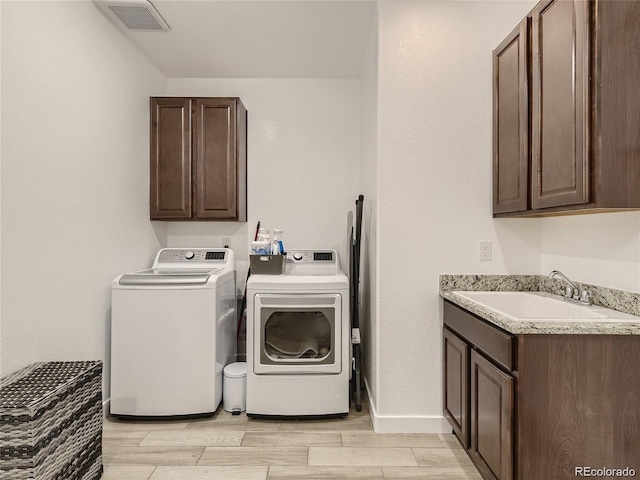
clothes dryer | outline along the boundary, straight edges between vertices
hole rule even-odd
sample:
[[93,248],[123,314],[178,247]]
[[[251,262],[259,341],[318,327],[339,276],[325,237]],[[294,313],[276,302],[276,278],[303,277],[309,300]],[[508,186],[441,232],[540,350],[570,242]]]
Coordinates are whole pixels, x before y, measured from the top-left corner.
[[159,251],[151,269],[118,276],[112,283],[111,356],[111,414],[123,416],[170,416],[212,414],[221,402],[223,368],[236,360],[236,276],[234,254],[230,249],[187,249],[167,248]]
[[333,250],[297,250],[287,252],[285,275],[252,275],[247,282],[248,309],[247,314],[247,395],[246,410],[248,416],[286,416],[301,417],[330,415],[347,416],[349,409],[349,382],[351,370],[351,345],[349,313],[349,281],[341,269],[337,252]]

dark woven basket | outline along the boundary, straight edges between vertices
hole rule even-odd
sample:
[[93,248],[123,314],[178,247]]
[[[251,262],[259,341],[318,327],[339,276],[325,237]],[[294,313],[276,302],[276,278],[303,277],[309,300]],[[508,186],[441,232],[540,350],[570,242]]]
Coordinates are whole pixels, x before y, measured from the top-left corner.
[[40,480],[99,480],[103,472],[101,452],[103,415],[102,406],[102,361],[75,361],[36,363],[0,380],[0,479],[15,480],[29,479]]

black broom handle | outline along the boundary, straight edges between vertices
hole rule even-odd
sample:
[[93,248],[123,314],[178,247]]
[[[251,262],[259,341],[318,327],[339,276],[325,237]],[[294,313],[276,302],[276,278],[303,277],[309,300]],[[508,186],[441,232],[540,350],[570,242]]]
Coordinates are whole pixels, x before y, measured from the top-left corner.
[[[239,339],[242,324],[242,320],[246,306],[247,298],[247,283],[249,278],[251,274],[251,270],[249,265],[246,279],[244,293],[238,318],[237,333],[237,339]],[[254,237],[254,241],[257,241],[259,229],[260,229],[260,222],[258,220]]]

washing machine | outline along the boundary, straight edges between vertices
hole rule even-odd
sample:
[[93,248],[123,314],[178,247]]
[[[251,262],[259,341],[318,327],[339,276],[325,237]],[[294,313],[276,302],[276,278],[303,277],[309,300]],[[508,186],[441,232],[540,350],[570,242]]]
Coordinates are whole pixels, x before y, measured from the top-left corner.
[[313,417],[320,416],[347,416],[349,409],[349,383],[351,368],[351,345],[349,311],[349,278],[342,272],[337,252],[333,250],[296,250],[287,252],[285,273],[281,275],[251,275],[247,283],[248,308],[247,313],[247,349],[246,410],[249,417],[266,416]]
[[117,276],[112,284],[110,408],[111,415],[157,417],[212,414],[217,409],[222,397],[222,379],[224,366],[236,360],[236,275],[234,255],[230,249],[189,249],[167,248],[158,251],[151,269]]

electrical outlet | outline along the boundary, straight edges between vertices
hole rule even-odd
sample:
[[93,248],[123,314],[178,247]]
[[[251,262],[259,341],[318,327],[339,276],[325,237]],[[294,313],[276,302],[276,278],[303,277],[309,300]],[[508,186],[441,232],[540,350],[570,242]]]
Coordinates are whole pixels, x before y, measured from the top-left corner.
[[478,244],[478,260],[483,261],[492,261],[492,241],[480,241]]
[[231,242],[231,237],[223,237],[222,240],[222,246],[223,248],[227,248],[230,246]]

